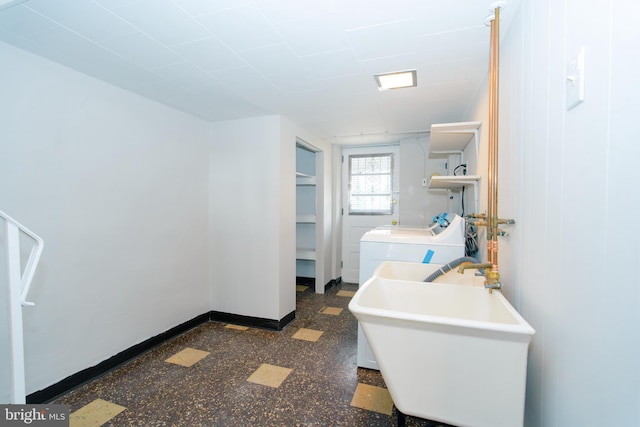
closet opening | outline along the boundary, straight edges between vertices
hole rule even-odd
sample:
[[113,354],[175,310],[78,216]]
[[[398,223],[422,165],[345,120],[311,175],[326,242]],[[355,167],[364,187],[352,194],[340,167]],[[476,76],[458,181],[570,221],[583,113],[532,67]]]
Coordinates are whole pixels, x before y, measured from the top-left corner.
[[296,143],[296,286],[309,286],[317,293],[324,293],[325,285],[323,263],[324,255],[323,232],[323,151],[297,138]]

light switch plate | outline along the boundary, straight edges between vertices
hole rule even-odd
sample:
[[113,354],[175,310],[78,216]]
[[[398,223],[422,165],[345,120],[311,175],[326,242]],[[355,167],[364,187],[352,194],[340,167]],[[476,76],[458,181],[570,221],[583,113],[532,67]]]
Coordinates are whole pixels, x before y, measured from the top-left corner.
[[569,63],[566,70],[566,109],[569,110],[581,103],[585,99],[584,88],[584,68],[585,60],[584,62],[585,51],[583,46],[578,53]]

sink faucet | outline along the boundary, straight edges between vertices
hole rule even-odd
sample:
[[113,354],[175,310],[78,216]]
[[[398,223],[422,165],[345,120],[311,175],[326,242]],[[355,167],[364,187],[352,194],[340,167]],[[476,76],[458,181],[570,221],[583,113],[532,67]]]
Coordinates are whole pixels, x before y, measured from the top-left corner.
[[458,273],[463,274],[466,269],[485,269],[485,288],[489,289],[490,294],[494,289],[501,290],[502,286],[500,279],[500,275],[497,266],[490,263],[480,263],[476,264],[470,263],[462,263],[458,269]]

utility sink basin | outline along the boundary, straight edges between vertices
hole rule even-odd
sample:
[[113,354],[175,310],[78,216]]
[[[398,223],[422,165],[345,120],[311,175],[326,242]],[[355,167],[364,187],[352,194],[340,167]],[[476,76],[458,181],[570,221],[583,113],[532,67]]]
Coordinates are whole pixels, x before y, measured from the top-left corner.
[[[373,276],[376,276],[389,279],[394,279],[406,281],[416,281],[420,282],[444,266],[441,264],[435,264],[395,261],[384,261],[374,272]],[[485,277],[480,275],[476,275],[477,270],[465,270],[464,274],[458,273],[456,268],[437,278],[434,283],[460,284],[484,286]]]
[[359,321],[374,354],[383,377],[396,406],[402,413],[458,426],[497,427],[522,426],[523,422],[528,346],[535,332],[510,304],[500,291],[490,292],[482,286],[399,280],[388,276],[421,277],[425,271],[417,271],[423,267],[394,264],[382,266],[374,276],[362,285],[350,302],[349,309]]

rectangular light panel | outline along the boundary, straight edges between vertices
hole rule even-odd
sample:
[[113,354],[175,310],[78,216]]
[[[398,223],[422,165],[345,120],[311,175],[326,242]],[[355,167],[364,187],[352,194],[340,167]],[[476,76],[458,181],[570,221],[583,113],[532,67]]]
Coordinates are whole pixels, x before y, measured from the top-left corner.
[[386,90],[397,89],[417,86],[417,77],[416,70],[409,70],[405,71],[373,75],[380,91]]

